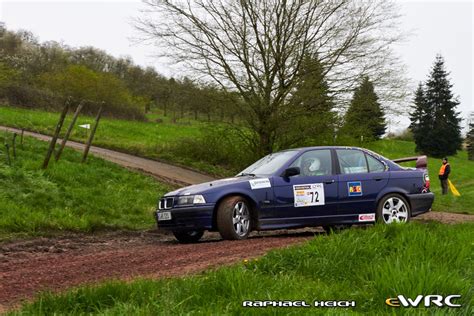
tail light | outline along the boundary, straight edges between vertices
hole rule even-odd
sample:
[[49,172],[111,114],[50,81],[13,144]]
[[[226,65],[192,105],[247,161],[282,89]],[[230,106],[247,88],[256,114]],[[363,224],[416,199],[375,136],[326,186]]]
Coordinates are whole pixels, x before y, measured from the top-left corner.
[[428,174],[426,172],[424,175],[424,187],[428,192],[430,188],[430,179]]

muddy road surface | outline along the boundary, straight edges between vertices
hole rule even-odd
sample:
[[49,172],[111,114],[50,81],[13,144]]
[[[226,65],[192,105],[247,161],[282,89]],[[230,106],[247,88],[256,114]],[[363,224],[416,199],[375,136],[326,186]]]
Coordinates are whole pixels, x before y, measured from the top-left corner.
[[[248,240],[240,241],[222,241],[218,233],[206,233],[202,241],[196,244],[178,244],[172,235],[159,234],[155,231],[137,232],[122,232],[94,234],[70,234],[60,237],[13,241],[0,243],[0,311],[16,306],[23,300],[30,300],[39,292],[44,290],[59,291],[82,284],[95,283],[110,279],[128,280],[139,276],[156,278],[189,274],[263,255],[270,250],[304,242],[316,235],[325,233],[319,228],[309,228],[298,230],[284,230],[258,233],[254,232]],[[418,217],[415,221],[438,221],[450,224],[470,221],[474,221],[474,216],[468,215],[437,212],[431,212]]]
[[13,307],[23,300],[31,299],[39,292],[44,290],[59,291],[85,283],[94,283],[109,279],[129,279],[139,276],[155,278],[188,274],[198,272],[212,267],[216,267],[263,255],[269,250],[303,242],[322,232],[318,229],[305,229],[307,230],[255,233],[246,241],[222,241],[218,233],[207,233],[202,241],[196,244],[178,244],[172,235],[165,235],[154,232],[126,232],[95,235],[70,235],[62,237],[34,239],[0,244],[0,311]]

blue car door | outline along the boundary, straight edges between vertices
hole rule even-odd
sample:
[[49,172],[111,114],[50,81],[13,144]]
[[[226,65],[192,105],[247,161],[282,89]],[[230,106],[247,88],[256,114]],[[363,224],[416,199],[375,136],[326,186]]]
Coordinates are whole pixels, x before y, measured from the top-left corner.
[[338,177],[339,199],[339,215],[375,214],[376,210],[376,198],[379,192],[387,185],[389,178],[389,173],[382,162],[360,150],[354,149],[338,149],[336,150],[339,173]]
[[274,206],[271,212],[267,213],[266,223],[273,223],[289,227],[309,224],[317,219],[333,217],[337,215],[337,204],[338,196],[337,177],[334,171],[331,150],[327,149],[308,150],[302,154],[288,167],[296,167],[300,168],[300,174],[288,178],[275,176],[273,184],[274,194]]

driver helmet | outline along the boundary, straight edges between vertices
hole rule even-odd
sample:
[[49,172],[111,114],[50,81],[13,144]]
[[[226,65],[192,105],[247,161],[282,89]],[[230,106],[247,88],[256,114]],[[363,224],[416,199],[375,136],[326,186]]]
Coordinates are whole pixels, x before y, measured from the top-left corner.
[[320,169],[321,163],[320,159],[318,158],[311,157],[303,160],[302,167],[305,170],[309,170],[310,172],[314,172]]

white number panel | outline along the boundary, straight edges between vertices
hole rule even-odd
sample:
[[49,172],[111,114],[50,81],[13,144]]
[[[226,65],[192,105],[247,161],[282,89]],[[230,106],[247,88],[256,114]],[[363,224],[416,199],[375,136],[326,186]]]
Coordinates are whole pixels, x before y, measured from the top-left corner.
[[312,183],[314,184],[309,184],[293,185],[294,197],[294,207],[304,207],[311,206],[324,205],[325,203],[324,187],[323,183]]

